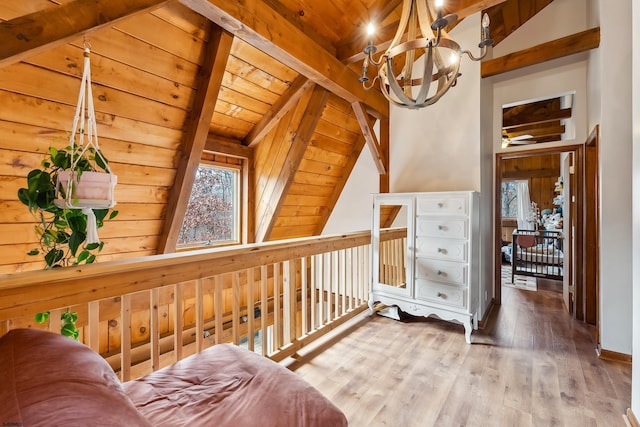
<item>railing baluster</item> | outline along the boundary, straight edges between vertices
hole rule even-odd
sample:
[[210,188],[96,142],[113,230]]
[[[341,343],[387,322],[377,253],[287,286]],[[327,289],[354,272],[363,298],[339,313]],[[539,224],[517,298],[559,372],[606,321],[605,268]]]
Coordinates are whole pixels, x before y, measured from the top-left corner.
[[55,310],[50,310],[49,319],[49,323],[48,327],[49,331],[57,333],[60,333],[61,329],[61,316],[62,310],[60,309],[53,309]]
[[324,302],[325,298],[324,293],[325,264],[325,253],[317,255],[318,264],[317,269],[317,277],[318,277],[316,293],[318,298],[318,313],[315,319],[315,329],[319,328],[324,324],[325,312],[325,307]]
[[296,267],[295,269],[296,260],[283,261],[283,331],[284,339],[282,344],[287,345],[293,342],[296,337],[296,315],[297,311],[296,306]]
[[215,344],[219,344],[223,342],[222,338],[223,332],[223,289],[222,276],[220,275],[216,275],[214,280],[215,284],[214,305],[215,305],[214,309],[215,337]]
[[268,340],[267,334],[268,308],[268,289],[267,266],[263,265],[261,268],[261,296],[260,294],[261,302],[261,332],[262,354],[264,356],[268,355],[268,350],[267,346]]
[[184,327],[183,308],[183,284],[181,283],[174,284],[174,349],[176,361],[183,359],[183,331]]
[[276,263],[272,265],[274,270],[273,276],[274,302],[274,343],[275,349],[280,349],[282,344],[282,335],[280,295],[280,263]]
[[309,295],[309,281],[308,258],[304,256],[301,260],[301,323],[301,334],[306,335],[309,330],[308,327],[309,323],[308,322],[309,309],[308,305],[309,303],[308,299]]
[[239,345],[240,341],[240,299],[239,272],[234,272],[232,276],[232,337],[234,345]]
[[254,268],[247,269],[247,317],[248,345],[248,349],[253,352],[255,348],[255,342],[254,338],[255,332],[255,311],[254,306],[255,302],[254,287],[254,283],[255,279],[254,274]]
[[195,283],[195,294],[196,302],[195,300],[196,312],[196,352],[201,352],[204,347],[204,309],[203,302],[204,296],[203,287],[203,283],[202,279],[197,279]]
[[97,353],[100,353],[100,347],[99,349],[100,341],[99,318],[99,301],[93,301],[88,303],[88,343],[90,348]]
[[121,297],[121,316],[120,320],[121,344],[121,381],[124,382],[130,380],[131,374],[131,294],[126,294]]
[[334,316],[332,320],[338,318],[340,314],[339,310],[340,284],[340,260],[338,251],[331,252],[332,258],[332,290],[334,293]]
[[159,340],[160,336],[159,327],[159,288],[150,289],[150,353],[152,370],[155,371],[160,368],[160,346]]
[[318,281],[319,263],[319,256],[314,254],[311,258],[311,266],[310,303],[310,329],[311,331],[316,329],[317,319],[317,299],[318,286],[319,280]]
[[342,306],[340,312],[340,316],[348,311],[347,298],[347,287],[348,289],[347,280],[347,272],[348,268],[347,265],[346,250],[340,250],[341,266],[341,274],[340,272],[341,280],[341,292]]

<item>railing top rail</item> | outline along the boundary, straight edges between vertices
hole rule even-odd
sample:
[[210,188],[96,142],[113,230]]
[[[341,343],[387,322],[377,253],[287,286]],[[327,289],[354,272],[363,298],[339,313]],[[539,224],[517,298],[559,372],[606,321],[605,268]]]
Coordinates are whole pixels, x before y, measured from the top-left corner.
[[[0,275],[0,321],[55,308],[64,307],[203,278],[313,255],[370,244],[371,236],[369,230],[340,235],[320,236],[237,246],[159,255],[57,269]],[[394,238],[395,230],[390,230],[380,237],[385,240]]]

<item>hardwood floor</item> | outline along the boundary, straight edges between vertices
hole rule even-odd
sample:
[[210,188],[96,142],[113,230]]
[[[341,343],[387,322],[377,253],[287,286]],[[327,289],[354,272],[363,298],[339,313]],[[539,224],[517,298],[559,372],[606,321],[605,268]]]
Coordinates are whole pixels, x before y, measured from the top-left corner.
[[351,427],[380,426],[424,427],[432,426],[624,426],[623,415],[630,405],[631,385],[631,365],[599,360],[586,325],[573,319],[563,311],[561,293],[547,290],[535,292],[503,287],[503,305],[495,310],[486,328],[472,335],[472,345],[465,344],[463,326],[430,319],[406,323],[378,316],[366,316],[349,334],[318,351],[305,355],[291,367],[344,411]]

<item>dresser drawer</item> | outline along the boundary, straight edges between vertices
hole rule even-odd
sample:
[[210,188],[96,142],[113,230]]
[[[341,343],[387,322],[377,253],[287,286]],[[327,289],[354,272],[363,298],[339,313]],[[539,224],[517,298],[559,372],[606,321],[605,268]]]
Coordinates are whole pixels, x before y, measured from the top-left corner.
[[462,215],[467,216],[468,212],[468,195],[442,196],[432,195],[434,196],[425,196],[417,198],[417,215],[432,214]]
[[416,283],[416,298],[443,304],[462,308],[466,308],[466,294],[467,290],[464,288],[459,288],[426,280],[416,280],[415,285]]
[[421,236],[441,237],[462,239],[466,239],[468,236],[467,232],[468,228],[466,219],[460,219],[441,217],[443,218],[436,218],[428,216],[418,216],[416,222],[416,235]]
[[463,240],[426,237],[416,237],[416,257],[427,257],[448,260],[467,262],[467,241]]
[[467,265],[454,262],[450,262],[424,258],[416,258],[416,278],[421,279],[429,279],[434,281],[443,282],[464,286],[467,286]]

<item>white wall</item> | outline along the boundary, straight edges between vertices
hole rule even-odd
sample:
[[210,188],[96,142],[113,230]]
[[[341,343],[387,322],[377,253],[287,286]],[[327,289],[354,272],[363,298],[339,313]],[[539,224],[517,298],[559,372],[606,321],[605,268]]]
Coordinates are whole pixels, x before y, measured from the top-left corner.
[[[632,212],[633,224],[633,243],[632,260],[640,260],[640,55],[635,54],[633,58],[632,71],[632,101],[633,143],[633,161],[632,172],[633,208]],[[633,287],[632,294],[633,308],[633,340],[632,395],[631,408],[636,417],[640,416],[640,263],[633,262]],[[640,47],[640,5],[637,1],[632,4],[632,32],[633,50],[637,52]]]
[[379,192],[379,175],[370,151],[365,144],[348,180],[324,229],[322,234],[341,234],[355,231],[370,230],[372,225],[372,194]]
[[601,0],[589,20],[599,19],[601,31],[600,52],[594,53],[590,61],[590,68],[593,72],[593,77],[589,79],[590,99],[596,98],[599,93],[599,105],[596,100],[588,107],[600,109],[589,113],[591,120],[599,118],[601,128],[599,153],[600,157],[600,308],[601,344],[603,349],[631,355],[632,347],[632,264],[632,200],[631,184],[632,172],[631,61],[631,2],[613,2]]

